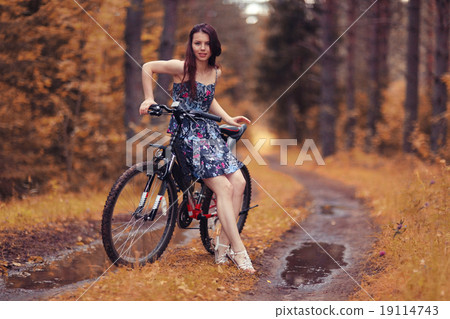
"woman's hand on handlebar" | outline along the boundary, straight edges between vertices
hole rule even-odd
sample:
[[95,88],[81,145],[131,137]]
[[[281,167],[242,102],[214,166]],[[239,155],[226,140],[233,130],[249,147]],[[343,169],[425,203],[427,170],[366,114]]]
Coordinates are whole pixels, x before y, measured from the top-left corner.
[[147,114],[149,107],[154,104],[158,104],[152,99],[145,99],[141,104],[139,109],[139,113],[140,115],[144,115]]
[[244,123],[249,124],[252,122],[249,119],[244,116],[234,116],[236,117],[232,117],[229,121],[227,121],[228,124],[233,125],[239,127],[243,125],[239,123]]

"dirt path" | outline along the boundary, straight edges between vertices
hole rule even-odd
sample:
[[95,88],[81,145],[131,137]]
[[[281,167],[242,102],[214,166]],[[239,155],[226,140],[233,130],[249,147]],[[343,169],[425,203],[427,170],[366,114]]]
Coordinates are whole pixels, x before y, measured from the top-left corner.
[[313,211],[300,226],[296,225],[282,237],[282,241],[273,245],[259,262],[263,265],[262,275],[254,291],[242,296],[241,300],[347,300],[349,295],[355,291],[361,289],[356,282],[360,280],[359,275],[362,264],[374,240],[374,227],[370,220],[368,212],[360,201],[354,198],[354,190],[339,183],[303,169],[276,165],[271,162],[271,168],[279,170],[292,176],[300,183],[305,186],[313,200]]
[[[307,171],[273,164],[273,168],[289,174],[306,187],[313,199],[313,211],[307,219],[301,223],[301,227],[295,226],[283,236],[282,241],[268,249],[262,259],[254,261],[262,277],[253,292],[240,296],[242,300],[346,300],[351,293],[360,287],[351,278],[358,280],[360,265],[373,240],[374,231],[367,212],[359,201],[354,198],[354,190],[339,183]],[[13,232],[0,236],[1,249],[0,270],[4,271],[0,279],[0,300],[45,300],[52,296],[77,287],[83,283],[99,276],[109,264],[102,247],[98,231],[98,221],[82,221],[56,225],[31,232]],[[193,236],[181,232],[173,238],[174,244],[183,245]],[[263,192],[255,184],[254,191]],[[329,253],[335,261],[324,253],[323,249]],[[336,263],[344,267],[345,273]]]

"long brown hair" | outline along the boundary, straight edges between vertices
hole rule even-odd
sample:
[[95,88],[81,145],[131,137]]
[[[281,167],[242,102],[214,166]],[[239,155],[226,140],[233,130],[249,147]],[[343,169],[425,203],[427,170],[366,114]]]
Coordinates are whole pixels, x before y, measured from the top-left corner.
[[196,65],[196,59],[192,47],[192,43],[194,34],[198,32],[202,32],[209,35],[209,43],[211,54],[210,58],[208,60],[208,65],[217,68],[218,66],[216,63],[216,57],[220,55],[222,51],[221,48],[221,44],[218,38],[217,34],[215,30],[211,25],[205,23],[194,25],[194,27],[190,32],[186,50],[186,55],[184,65],[184,73],[182,81],[183,83],[187,74],[190,90],[191,95],[194,99],[196,96],[196,84],[195,77],[197,68]]

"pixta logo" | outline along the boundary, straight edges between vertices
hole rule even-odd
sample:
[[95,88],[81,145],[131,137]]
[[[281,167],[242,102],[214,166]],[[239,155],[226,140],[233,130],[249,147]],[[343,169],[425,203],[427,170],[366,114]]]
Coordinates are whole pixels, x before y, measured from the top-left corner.
[[[129,168],[135,164],[146,162],[151,162],[156,154],[159,148],[166,145],[170,140],[170,136],[157,132],[154,132],[149,129],[145,129],[138,133],[126,141],[126,164]],[[147,166],[147,171],[153,168],[152,164]],[[170,150],[167,150],[166,157],[169,155]]]
[[[126,165],[129,167],[139,163],[152,161],[160,148],[165,148],[171,137],[158,132],[154,132],[149,129],[145,129],[126,141]],[[254,159],[258,165],[268,165],[260,153],[261,148],[268,142],[270,146],[279,148],[279,165],[287,165],[288,151],[288,146],[297,146],[299,142],[295,139],[267,139],[261,138],[253,144],[249,139],[241,139],[242,144],[249,153],[242,161],[246,166]],[[192,151],[192,159],[185,158],[194,166],[201,165],[202,159],[202,149],[217,150],[218,153],[224,143],[214,139],[201,138],[190,140]],[[315,162],[318,166],[326,165],[315,143],[312,139],[305,139],[303,143],[294,165],[303,165],[306,161]],[[234,155],[237,156],[236,145],[233,141],[228,140],[229,147]],[[165,152],[165,159],[171,159],[171,151],[168,147]],[[148,171],[153,169],[153,165],[147,165],[147,173],[153,173]]]

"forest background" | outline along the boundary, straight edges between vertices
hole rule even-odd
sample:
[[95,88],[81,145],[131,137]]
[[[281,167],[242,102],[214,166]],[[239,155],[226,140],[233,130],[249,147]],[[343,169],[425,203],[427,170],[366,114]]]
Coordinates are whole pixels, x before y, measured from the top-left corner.
[[[374,1],[360,0],[338,1],[227,1],[215,0],[181,1],[169,0],[15,1],[0,1],[1,16],[0,51],[0,198],[21,197],[54,189],[76,190],[97,185],[101,181],[111,181],[125,165],[125,140],[146,127],[163,129],[167,122],[138,116],[137,108],[143,99],[140,64],[156,59],[183,58],[187,34],[194,24],[206,21],[218,30],[224,51],[219,60],[224,74],[217,92],[218,100],[232,114],[247,114],[255,120],[269,108],[263,118],[279,137],[315,140],[325,158],[339,151],[355,148],[388,156],[400,152],[412,153],[423,161],[450,159],[448,95],[450,80],[448,69],[448,1],[423,1],[379,0],[371,7]],[[168,92],[171,86],[167,79],[158,78],[161,84]],[[169,102],[168,95],[158,92],[159,103]],[[324,54],[325,50],[343,33],[342,37]],[[355,26],[346,30],[356,20]]]
[[[18,242],[35,243],[34,232],[56,225],[76,239],[79,235],[61,226],[99,219],[109,187],[126,166],[126,140],[143,129],[164,132],[169,118],[138,117],[138,108],[143,99],[140,65],[155,59],[183,59],[188,31],[197,23],[208,22],[218,30],[224,53],[217,59],[224,71],[216,92],[217,99],[230,114],[247,116],[254,121],[245,135],[254,146],[262,138],[294,138],[300,147],[305,139],[314,139],[327,165],[304,167],[356,187],[355,195],[365,200],[375,224],[380,230],[362,279],[362,285],[376,300],[447,300],[450,293],[448,246],[450,241],[449,198],[450,177],[449,116],[449,0],[346,0],[165,0],[65,0],[0,0],[0,249],[17,253]],[[246,240],[252,254],[263,254],[263,248],[290,226],[279,221],[285,214],[274,210],[272,201],[259,193],[261,205],[253,223],[246,225]],[[253,176],[268,183],[277,200],[297,191],[282,177],[262,166],[256,166],[254,161],[251,168]],[[129,298],[119,284],[114,296],[101,295],[104,299]],[[170,103],[169,96],[157,89],[157,102]],[[158,76],[157,81],[170,93],[170,79]],[[396,234],[403,221],[408,225],[408,232]],[[165,299],[172,300],[177,296],[168,288]],[[208,282],[212,291],[224,284],[225,279],[215,286]],[[353,298],[366,300],[367,296],[358,292]],[[124,272],[129,276],[139,276],[139,272]],[[189,288],[204,286],[192,281]],[[273,228],[265,227],[269,219]]]

